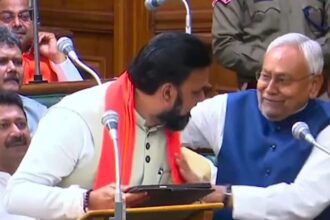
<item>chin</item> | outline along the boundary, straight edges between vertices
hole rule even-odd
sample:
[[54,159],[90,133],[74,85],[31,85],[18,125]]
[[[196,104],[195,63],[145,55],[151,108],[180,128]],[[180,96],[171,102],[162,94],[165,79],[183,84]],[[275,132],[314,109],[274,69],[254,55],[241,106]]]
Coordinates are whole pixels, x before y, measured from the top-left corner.
[[7,91],[17,93],[19,91],[19,87],[11,87],[7,89],[6,87],[4,90],[5,91]]
[[262,110],[261,112],[264,117],[270,121],[280,121],[284,119],[285,119],[285,117],[281,115],[280,115],[276,112],[271,112]]
[[20,86],[16,84],[15,85],[13,84],[9,85],[6,85],[3,87],[5,91],[15,92],[19,92],[18,91],[20,88]]

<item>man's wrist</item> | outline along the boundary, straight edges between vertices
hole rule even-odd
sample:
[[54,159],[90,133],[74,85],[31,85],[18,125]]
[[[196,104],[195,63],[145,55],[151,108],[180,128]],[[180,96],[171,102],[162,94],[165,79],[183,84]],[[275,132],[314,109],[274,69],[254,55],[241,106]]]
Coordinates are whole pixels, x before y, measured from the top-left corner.
[[233,200],[232,191],[232,187],[231,185],[227,185],[226,184],[224,193],[224,197],[223,201],[225,209],[226,208],[230,208],[230,210],[233,206]]
[[83,210],[85,213],[88,212],[90,205],[90,195],[93,190],[91,189],[87,190],[85,193],[84,191],[83,198]]
[[62,63],[67,59],[65,55],[59,52],[56,52],[58,53],[49,56],[49,60],[53,62],[55,64],[60,64]]

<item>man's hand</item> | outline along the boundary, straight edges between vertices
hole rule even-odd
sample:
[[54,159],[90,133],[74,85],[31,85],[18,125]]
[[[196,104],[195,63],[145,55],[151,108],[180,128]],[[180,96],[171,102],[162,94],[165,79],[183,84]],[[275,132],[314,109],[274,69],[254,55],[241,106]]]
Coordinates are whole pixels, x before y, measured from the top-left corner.
[[179,155],[176,154],[175,156],[175,160],[176,164],[179,168],[180,173],[184,180],[188,183],[195,183],[202,182],[202,181],[198,176],[198,175],[194,173],[194,172],[190,167],[187,161],[187,160],[183,154],[182,154],[180,158]]
[[46,57],[54,63],[57,64],[64,62],[66,58],[65,55],[57,50],[57,41],[54,34],[52,33],[44,32],[40,32],[39,35],[39,46],[40,54]]
[[212,186],[212,188],[216,190],[214,191],[203,198],[202,201],[208,203],[214,203],[223,202],[224,198],[224,194],[226,190],[225,186],[217,185]]
[[[106,209],[113,209],[115,204],[115,184],[110,184],[108,185],[103,187],[99,189],[95,190],[90,193],[88,210]],[[126,204],[126,207],[133,207],[143,202],[147,199],[147,195],[144,193],[126,193],[124,192],[128,189],[127,185],[122,187],[123,196],[123,200]]]

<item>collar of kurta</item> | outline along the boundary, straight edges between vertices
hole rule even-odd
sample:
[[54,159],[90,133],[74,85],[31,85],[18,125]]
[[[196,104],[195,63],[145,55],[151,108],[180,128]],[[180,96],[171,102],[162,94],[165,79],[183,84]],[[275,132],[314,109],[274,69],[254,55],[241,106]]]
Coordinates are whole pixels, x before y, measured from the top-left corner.
[[[118,138],[120,158],[121,181],[123,185],[129,185],[130,183],[135,144],[135,131],[136,121],[134,95],[135,89],[129,78],[129,72],[124,72],[117,80],[110,84],[106,91],[105,100],[105,112],[111,110],[117,112],[119,117],[118,128]],[[109,136],[108,131],[104,128],[103,135],[103,141],[100,160],[94,185],[94,189],[96,189],[115,182],[115,159],[113,143]],[[166,129],[167,149],[167,156],[169,165],[171,172],[172,181],[177,184],[184,182],[176,164],[174,155],[181,156],[180,145],[180,140],[179,133],[170,131]]]

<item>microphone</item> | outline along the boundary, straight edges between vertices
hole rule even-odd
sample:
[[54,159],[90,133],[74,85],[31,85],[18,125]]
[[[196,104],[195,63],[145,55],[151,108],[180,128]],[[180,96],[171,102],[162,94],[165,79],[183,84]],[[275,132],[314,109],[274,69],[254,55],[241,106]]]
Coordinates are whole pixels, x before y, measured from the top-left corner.
[[317,142],[316,141],[310,132],[308,125],[304,122],[299,121],[301,122],[296,122],[292,127],[292,135],[297,139],[302,139],[309,143],[313,145],[327,154],[330,155],[330,151],[328,149],[321,145]]
[[[185,33],[190,34],[191,34],[191,11],[190,9],[189,0],[181,0],[185,7],[186,13],[186,20]],[[149,10],[153,11],[166,2],[166,0],[145,0],[145,7]]]
[[108,129],[109,133],[110,136],[113,142],[115,157],[115,169],[116,179],[115,200],[115,205],[114,220],[126,220],[126,210],[125,203],[123,203],[122,193],[121,186],[121,182],[120,161],[119,148],[117,131],[118,129],[118,123],[119,117],[117,112],[110,110],[103,115],[101,121],[103,125],[104,126]]
[[153,11],[154,10],[166,2],[166,0],[145,0],[145,7],[149,10]]
[[70,38],[66,37],[61,37],[57,42],[57,49],[61,52],[67,56],[75,63],[90,74],[96,81],[98,85],[101,85],[102,83],[97,73],[96,73],[89,67],[82,62],[80,60],[74,49],[72,40]]

